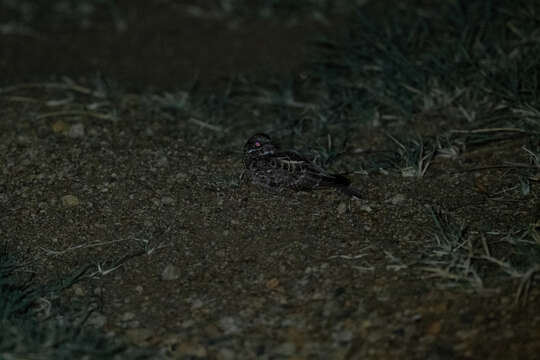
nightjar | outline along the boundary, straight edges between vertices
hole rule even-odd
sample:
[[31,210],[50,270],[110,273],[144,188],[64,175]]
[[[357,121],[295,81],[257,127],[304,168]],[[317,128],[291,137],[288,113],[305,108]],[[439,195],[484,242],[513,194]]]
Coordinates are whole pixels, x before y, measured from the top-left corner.
[[281,151],[272,141],[269,135],[262,133],[258,133],[249,138],[244,147],[244,164],[246,168],[246,173],[252,183],[276,190],[291,189],[296,191],[335,188],[350,196],[361,197],[361,193],[359,189],[350,186],[350,180],[343,176],[338,174],[332,174],[327,172],[295,151]]

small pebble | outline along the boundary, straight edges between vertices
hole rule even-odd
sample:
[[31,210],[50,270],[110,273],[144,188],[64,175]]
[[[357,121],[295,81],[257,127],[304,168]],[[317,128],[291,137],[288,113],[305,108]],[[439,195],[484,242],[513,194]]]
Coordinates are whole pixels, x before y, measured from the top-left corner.
[[54,122],[51,127],[53,131],[53,132],[58,133],[64,132],[67,128],[67,124],[63,121],[61,120],[57,120],[59,121]]
[[175,199],[169,196],[165,196],[161,198],[161,203],[164,205],[171,205],[175,203]]
[[107,318],[104,315],[97,311],[93,311],[90,315],[87,321],[86,320],[86,324],[95,328],[103,328],[107,322]]
[[73,290],[75,295],[80,297],[85,295],[86,292],[84,290],[79,284],[74,284],[72,287]]
[[80,138],[84,137],[85,132],[84,125],[81,123],[77,123],[79,124],[75,124],[70,127],[68,133],[67,133],[69,137],[74,138]]
[[286,342],[278,346],[273,350],[273,354],[283,356],[292,356],[296,351],[296,346],[294,343],[290,342]]
[[234,351],[227,348],[221,348],[218,352],[216,358],[219,360],[232,360],[236,359],[236,355]]
[[404,194],[397,194],[393,196],[385,201],[387,203],[391,203],[392,205],[396,205],[406,200],[406,198]]
[[180,269],[176,266],[172,264],[170,264],[166,266],[161,275],[162,280],[168,281],[173,280],[179,279],[181,274]]
[[72,207],[77,206],[80,204],[80,200],[75,196],[73,195],[66,195],[61,198],[62,204],[66,207]]

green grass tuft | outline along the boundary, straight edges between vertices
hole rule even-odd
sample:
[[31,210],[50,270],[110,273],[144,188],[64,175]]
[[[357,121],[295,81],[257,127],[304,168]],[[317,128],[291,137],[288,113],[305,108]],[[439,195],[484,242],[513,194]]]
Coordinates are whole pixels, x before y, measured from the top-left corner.
[[77,282],[86,271],[86,268],[62,279],[42,285],[38,285],[32,280],[32,276],[24,276],[22,272],[26,265],[18,261],[9,250],[8,245],[4,241],[0,253],[0,359],[116,359],[121,358],[140,359],[151,358],[153,354],[149,351],[133,348],[83,326],[92,309],[88,310],[82,319],[70,313],[60,313],[49,299],[57,297],[60,292]]

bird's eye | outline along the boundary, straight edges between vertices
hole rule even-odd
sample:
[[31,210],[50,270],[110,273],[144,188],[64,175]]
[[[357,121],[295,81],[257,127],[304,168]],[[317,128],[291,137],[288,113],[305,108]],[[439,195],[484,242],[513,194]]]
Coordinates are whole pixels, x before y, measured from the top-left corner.
[[256,143],[255,141],[255,146],[258,147],[262,146],[261,145],[261,143],[257,141]]

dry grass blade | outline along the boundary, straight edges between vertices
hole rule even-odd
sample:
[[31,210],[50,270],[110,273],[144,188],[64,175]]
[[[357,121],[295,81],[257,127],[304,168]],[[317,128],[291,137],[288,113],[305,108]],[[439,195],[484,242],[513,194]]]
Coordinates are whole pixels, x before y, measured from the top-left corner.
[[531,268],[523,275],[521,279],[520,284],[516,293],[514,303],[517,305],[521,303],[522,304],[526,303],[528,298],[531,285],[534,280],[534,276],[540,272],[540,264],[537,264]]
[[70,110],[65,110],[63,111],[58,111],[54,112],[46,113],[36,116],[36,119],[39,120],[53,117],[76,116],[86,116],[95,118],[103,120],[116,120],[116,115],[94,112],[90,111]]
[[69,252],[81,249],[83,249],[95,247],[99,247],[104,245],[108,245],[116,243],[121,242],[127,241],[127,239],[122,239],[120,240],[115,240],[103,242],[96,242],[87,244],[83,244],[75,246],[73,246],[63,250],[52,250],[41,247],[39,248],[42,250],[47,254],[45,255],[51,255],[55,256],[62,255]]
[[195,118],[189,118],[188,121],[189,122],[197,125],[203,128],[211,130],[219,133],[228,132],[228,129],[224,129],[223,127],[217,125],[213,125],[202,121]]
[[433,159],[436,155],[436,151],[434,147],[431,149],[426,151],[426,143],[423,139],[415,140],[409,140],[405,145],[390,134],[386,134],[398,147],[396,154],[398,160],[395,166],[398,167],[403,177],[424,177],[431,164]]
[[436,228],[433,234],[434,245],[427,254],[427,258],[420,263],[427,265],[419,268],[431,274],[427,277],[434,278],[444,279],[451,282],[448,284],[443,284],[443,286],[457,286],[457,283],[467,283],[477,291],[485,291],[484,282],[478,271],[477,259],[471,238],[467,232],[465,226],[456,222],[444,211],[430,208],[430,212]]
[[7,100],[5,101],[24,103],[43,103],[43,100],[41,100],[34,98],[19,96],[2,96],[2,99]]
[[522,130],[524,129],[514,128],[485,128],[485,129],[463,130],[451,130],[448,132],[453,133],[474,134],[482,133],[503,132],[513,132],[526,133],[530,133],[530,131]]
[[67,90],[71,90],[82,94],[89,95],[100,98],[105,98],[106,96],[102,92],[96,91],[86,87],[82,86],[71,81],[68,83],[29,83],[21,84],[0,88],[0,94],[4,94],[21,90],[26,89],[39,88],[54,89]]

